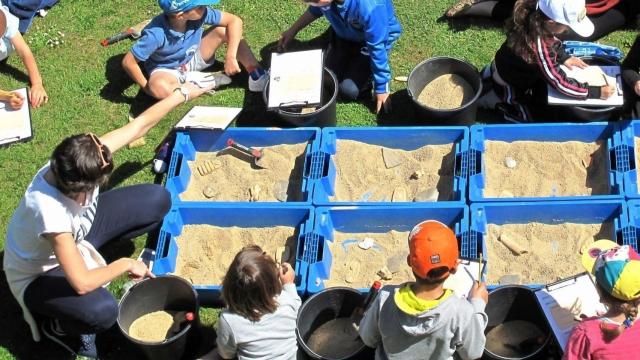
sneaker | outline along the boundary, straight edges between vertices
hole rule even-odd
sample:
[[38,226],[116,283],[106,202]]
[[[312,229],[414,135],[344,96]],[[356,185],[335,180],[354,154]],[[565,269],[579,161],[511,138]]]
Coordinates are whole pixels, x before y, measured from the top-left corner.
[[185,81],[191,82],[197,85],[201,88],[209,87],[209,86],[213,85],[213,89],[217,89],[222,86],[228,85],[232,82],[231,78],[225,74],[220,72],[204,72],[192,71],[187,73]]
[[449,18],[453,18],[458,17],[463,15],[464,11],[468,9],[470,7],[477,2],[480,2],[477,0],[460,0],[446,11],[445,16]]
[[262,92],[266,86],[269,78],[269,72],[261,68],[257,68],[249,74],[248,87],[251,92]]
[[95,342],[96,336],[95,334],[83,334],[79,336],[73,336],[67,335],[56,329],[57,320],[53,319],[46,319],[41,325],[41,330],[45,336],[74,355],[94,359],[98,358],[97,350]]

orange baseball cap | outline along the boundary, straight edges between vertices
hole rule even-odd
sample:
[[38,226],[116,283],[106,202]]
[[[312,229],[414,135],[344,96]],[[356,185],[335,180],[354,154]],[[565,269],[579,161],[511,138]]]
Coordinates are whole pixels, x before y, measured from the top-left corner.
[[421,278],[427,278],[427,274],[433,269],[445,266],[451,271],[455,268],[458,258],[458,241],[453,231],[441,222],[434,220],[428,220],[420,223],[414,227],[409,235],[409,263],[414,273]]

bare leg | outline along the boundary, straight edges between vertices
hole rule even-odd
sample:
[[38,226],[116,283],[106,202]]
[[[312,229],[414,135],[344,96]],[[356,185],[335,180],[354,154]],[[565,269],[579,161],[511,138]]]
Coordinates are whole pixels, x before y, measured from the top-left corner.
[[[208,63],[214,58],[216,50],[224,43],[227,43],[226,31],[225,28],[219,27],[212,27],[205,32],[201,41],[200,52],[203,59]],[[243,67],[249,71],[250,71],[261,66],[260,65],[250,48],[247,42],[243,38],[240,42],[238,47],[237,56],[238,61]]]
[[178,79],[173,75],[167,72],[161,71],[156,71],[151,74],[148,84],[148,89],[147,93],[153,97],[160,100],[170,96],[174,89],[180,86]]

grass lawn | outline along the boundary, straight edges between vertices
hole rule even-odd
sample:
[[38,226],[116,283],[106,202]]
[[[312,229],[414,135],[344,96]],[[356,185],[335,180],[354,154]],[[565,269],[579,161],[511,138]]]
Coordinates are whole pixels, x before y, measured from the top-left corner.
[[[99,45],[101,39],[159,13],[156,0],[69,0],[60,2],[45,18],[36,18],[26,37],[36,57],[50,100],[46,106],[32,110],[35,138],[30,142],[0,149],[0,234],[5,234],[9,220],[32,176],[47,160],[54,147],[66,136],[89,131],[102,134],[126,123],[128,112],[138,114],[151,103],[128,79],[120,67],[121,58],[133,43],[126,40],[106,48]],[[490,61],[504,38],[500,24],[489,21],[463,20],[452,22],[437,20],[453,0],[395,0],[396,11],[405,31],[391,55],[393,75],[407,75],[417,63],[432,56],[445,55],[467,60],[479,68]],[[113,187],[155,181],[148,162],[154,156],[154,148],[179,118],[193,105],[243,106],[245,110],[237,125],[274,125],[272,115],[265,113],[260,95],[251,94],[246,91],[246,75],[238,75],[230,86],[211,96],[206,96],[175,110],[146,136],[147,145],[133,150],[124,149],[114,156],[118,167],[109,186]],[[304,10],[302,3],[296,0],[265,1],[223,0],[218,8],[240,15],[244,21],[244,35],[257,55],[268,62],[270,49],[280,32],[286,29]],[[2,275],[0,279],[0,359],[22,359],[65,358],[65,354],[49,342],[33,343],[27,327]],[[352,103],[337,105],[338,125],[376,126],[377,118],[369,109],[371,104]],[[135,354],[116,329],[98,338],[98,344],[102,357],[117,359],[135,358]],[[386,123],[405,124],[411,115],[410,104],[402,82],[392,82],[394,111],[383,119]],[[5,67],[0,67],[0,89],[22,88],[28,80],[20,59],[14,55]],[[141,238],[121,244],[113,252],[112,256],[137,256],[146,239]],[[603,40],[627,51],[636,34],[629,30],[615,33]],[[298,35],[300,40],[310,40],[323,33],[327,26],[326,21],[320,20]],[[212,328],[217,318],[217,309],[203,309],[201,315],[204,324]],[[119,296],[125,279],[119,279],[109,286]],[[4,248],[4,236],[0,236],[0,248]]]

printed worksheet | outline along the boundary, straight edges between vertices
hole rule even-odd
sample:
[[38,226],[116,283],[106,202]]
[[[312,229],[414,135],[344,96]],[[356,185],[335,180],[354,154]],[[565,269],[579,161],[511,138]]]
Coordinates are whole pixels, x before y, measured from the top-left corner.
[[[474,283],[479,280],[480,266],[478,261],[460,259],[462,260],[455,274],[449,276],[444,283],[444,288],[451,289],[458,296],[466,299]],[[483,260],[483,268],[485,263]]]
[[593,99],[579,100],[562,94],[549,85],[547,86],[548,92],[548,104],[553,105],[570,105],[593,106],[622,106],[624,101],[622,89],[621,74],[620,66],[590,66],[584,69],[576,67],[570,70],[565,65],[559,66],[564,70],[567,76],[575,79],[580,82],[585,82],[592,86],[603,86],[606,84],[612,85],[616,88],[616,92],[609,98],[605,100],[601,99]]
[[563,351],[566,345],[574,326],[579,323],[581,317],[592,317],[597,315],[606,311],[605,307],[600,302],[600,298],[593,281],[591,277],[587,272],[574,277],[556,282],[556,283],[548,285],[536,291],[535,294],[547,319],[552,331]]
[[3,145],[18,141],[29,140],[32,136],[32,130],[29,104],[28,100],[27,89],[25,88],[13,91],[21,94],[25,98],[22,108],[18,110],[10,110],[5,102],[0,102],[0,145]]
[[268,99],[268,108],[272,109],[275,108],[295,106],[308,106],[319,105],[321,102],[323,67],[322,49],[313,50],[283,53],[272,53],[271,62]]
[[196,128],[207,129],[218,129],[222,130],[226,129],[242,110],[241,108],[202,106],[194,106],[174,127],[178,129]]

